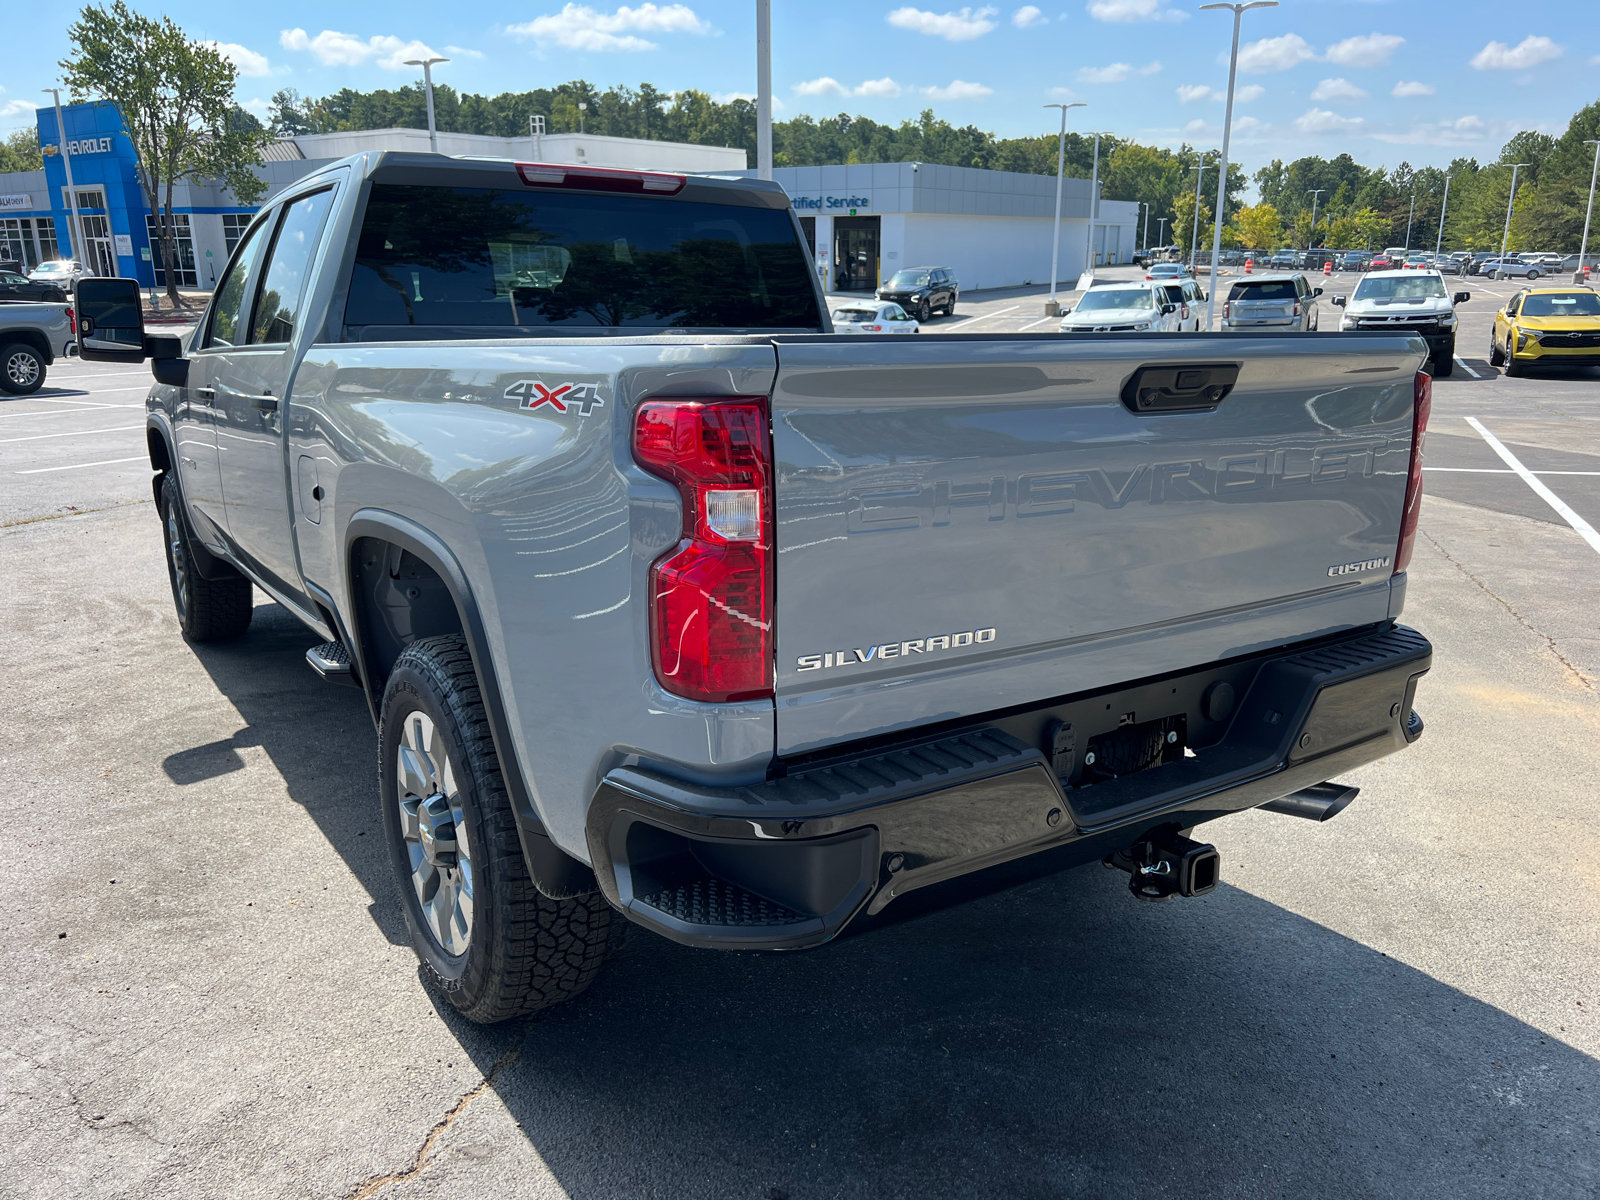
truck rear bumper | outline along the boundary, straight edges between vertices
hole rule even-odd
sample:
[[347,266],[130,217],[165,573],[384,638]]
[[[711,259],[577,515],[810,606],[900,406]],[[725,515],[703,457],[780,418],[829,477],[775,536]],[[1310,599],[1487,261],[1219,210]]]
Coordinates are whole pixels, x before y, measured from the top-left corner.
[[[1257,658],[1224,736],[1198,753],[1085,787],[1071,786],[1057,773],[1061,759],[992,723],[873,749],[748,787],[716,788],[687,784],[643,768],[618,768],[604,778],[590,807],[587,834],[596,875],[608,899],[636,922],[684,944],[735,949],[798,949],[827,942],[862,912],[873,914],[915,889],[1046,850],[1071,846],[1066,863],[1098,859],[1162,828],[1186,828],[1281,797],[1402,749],[1422,732],[1411,706],[1417,681],[1431,666],[1431,645],[1404,626],[1387,626]],[[1239,662],[1161,681],[1192,695],[1208,676],[1239,678]],[[1091,698],[1114,707],[1117,692]]]

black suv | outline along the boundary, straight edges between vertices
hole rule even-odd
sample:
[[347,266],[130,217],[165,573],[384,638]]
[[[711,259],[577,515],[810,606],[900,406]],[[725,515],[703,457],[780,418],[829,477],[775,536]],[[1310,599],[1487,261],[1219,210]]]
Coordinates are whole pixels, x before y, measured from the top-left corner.
[[876,294],[879,300],[897,303],[920,322],[928,322],[934,309],[940,309],[948,316],[954,314],[960,286],[951,269],[935,267],[917,267],[898,270],[890,279],[880,286]]

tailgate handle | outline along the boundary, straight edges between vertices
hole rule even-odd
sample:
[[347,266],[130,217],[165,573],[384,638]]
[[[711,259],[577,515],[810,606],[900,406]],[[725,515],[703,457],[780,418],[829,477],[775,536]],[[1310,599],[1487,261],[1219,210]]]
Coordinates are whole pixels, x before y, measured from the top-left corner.
[[1131,412],[1151,414],[1179,411],[1213,411],[1230,392],[1238,380],[1239,363],[1207,364],[1145,365],[1137,369],[1122,390],[1122,401]]

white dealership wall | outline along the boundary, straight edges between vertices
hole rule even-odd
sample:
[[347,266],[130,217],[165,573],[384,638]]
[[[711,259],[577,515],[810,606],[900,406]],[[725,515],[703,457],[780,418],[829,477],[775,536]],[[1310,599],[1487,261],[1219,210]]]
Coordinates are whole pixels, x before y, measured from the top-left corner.
[[[817,263],[831,284],[834,218],[842,216],[879,216],[882,278],[903,267],[944,266],[952,268],[965,291],[1048,282],[1055,196],[1054,177],[907,162],[776,169],[773,176],[789,193],[797,215],[816,218]],[[1059,282],[1070,283],[1085,270],[1088,228],[1090,180],[1069,178],[1063,184]],[[1096,215],[1097,243],[1112,250],[1111,261],[1128,262],[1136,246],[1137,202],[1100,201]]]

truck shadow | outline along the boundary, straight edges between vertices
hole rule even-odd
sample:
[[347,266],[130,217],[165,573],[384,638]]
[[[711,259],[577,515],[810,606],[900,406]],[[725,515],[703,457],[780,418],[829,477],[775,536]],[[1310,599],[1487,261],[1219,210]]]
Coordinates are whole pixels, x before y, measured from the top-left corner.
[[[1144,906],[1127,897],[1124,877],[1093,866],[1016,885],[801,954],[764,956],[688,950],[637,929],[588,994],[531,1022],[492,1029],[473,1027],[430,992],[440,1017],[484,1076],[520,1045],[493,1085],[528,1146],[497,1143],[455,1156],[446,1137],[427,1171],[437,1182],[458,1171],[524,1169],[531,1146],[572,1200],[672,1197],[1038,1197],[1154,1194],[1469,1197],[1594,1195],[1600,1186],[1600,1062],[1494,1007],[1293,912],[1226,885],[1209,898]],[[318,684],[300,659],[313,637],[275,606],[262,607],[245,643],[194,650],[249,726],[233,738],[171,756],[167,772],[183,781],[233,769],[236,745],[261,745],[300,804],[374,898],[373,919],[392,943],[406,942],[374,798],[372,725],[359,692]]]

